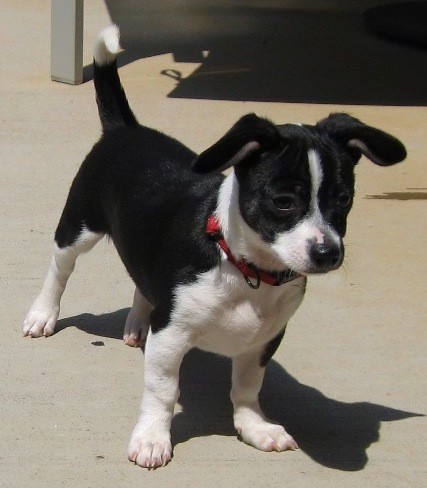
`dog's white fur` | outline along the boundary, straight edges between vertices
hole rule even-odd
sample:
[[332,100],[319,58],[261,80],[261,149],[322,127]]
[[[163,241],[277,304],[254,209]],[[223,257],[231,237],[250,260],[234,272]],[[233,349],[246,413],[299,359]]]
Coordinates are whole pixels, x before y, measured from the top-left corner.
[[111,25],[102,31],[98,36],[95,43],[94,50],[94,57],[97,61],[98,65],[102,66],[107,65],[114,61],[117,55],[122,49],[120,45],[120,33],[119,28],[115,25]]

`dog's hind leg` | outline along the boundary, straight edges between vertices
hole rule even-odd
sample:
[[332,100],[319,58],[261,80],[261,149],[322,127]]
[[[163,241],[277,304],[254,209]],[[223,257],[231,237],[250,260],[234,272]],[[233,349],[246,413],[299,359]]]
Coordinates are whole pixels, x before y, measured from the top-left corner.
[[49,336],[53,334],[56,322],[59,314],[61,298],[66,286],[67,281],[74,268],[77,257],[82,253],[87,252],[102,238],[104,234],[92,232],[85,228],[79,230],[76,236],[65,245],[56,239],[54,246],[54,253],[41,292],[35,300],[30,310],[27,315],[23,325],[23,335],[32,337]]
[[143,347],[149,330],[149,317],[153,307],[143,295],[137,287],[135,288],[134,299],[132,307],[127,317],[124,332],[123,339],[126,345],[133,347]]

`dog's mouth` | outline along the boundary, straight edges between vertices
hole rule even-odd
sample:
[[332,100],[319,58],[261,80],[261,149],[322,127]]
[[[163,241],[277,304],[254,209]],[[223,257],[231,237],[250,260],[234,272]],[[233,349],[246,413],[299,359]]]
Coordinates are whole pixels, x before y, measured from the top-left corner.
[[272,271],[265,271],[248,262],[248,266],[255,272],[252,276],[257,276],[267,277],[267,279],[261,277],[261,281],[270,282],[270,284],[283,284],[303,276],[319,275],[328,273],[338,269],[342,265],[344,257],[343,252],[339,252],[334,258],[332,253],[323,259],[317,258],[316,261],[309,259],[303,265],[297,265],[296,263],[288,264],[285,266],[280,266],[280,270]]
[[252,263],[248,264],[259,270],[269,270],[265,272],[275,275],[284,276],[303,276],[325,274],[334,271],[341,267],[344,259],[344,249],[342,246],[329,249],[320,244],[315,246],[311,246],[303,253],[294,253],[290,259],[281,259],[274,262],[274,265],[270,262],[256,265]]
[[307,276],[311,275],[315,275],[326,274],[334,271],[340,268],[342,263],[341,261],[341,263],[332,267],[324,267],[326,266],[320,267],[316,267],[314,266],[307,269],[303,271],[300,271],[300,274],[307,275]]

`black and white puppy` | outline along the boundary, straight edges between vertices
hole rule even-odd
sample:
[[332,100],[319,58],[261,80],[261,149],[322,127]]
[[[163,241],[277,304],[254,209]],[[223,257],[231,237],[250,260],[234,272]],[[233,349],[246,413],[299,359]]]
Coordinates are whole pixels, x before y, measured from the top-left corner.
[[[266,365],[281,341],[287,323],[303,299],[308,274],[333,271],[341,265],[344,255],[343,238],[354,192],[354,168],[362,153],[376,164],[387,166],[405,159],[405,148],[397,139],[346,114],[334,114],[314,125],[278,125],[252,114],[244,116],[215,144],[198,156],[179,142],[159,132],[139,125],[129,106],[117,73],[116,55],[119,51],[119,31],[111,26],[99,35],[95,48],[95,84],[103,135],[84,161],[73,183],[55,235],[54,253],[44,285],[27,316],[23,328],[24,335],[35,337],[52,335],[59,312],[60,300],[79,254],[88,251],[104,236],[111,237],[126,268],[136,285],[134,300],[125,325],[124,341],[133,347],[145,343],[145,386],[139,419],[131,437],[128,454],[130,460],[143,467],[154,468],[169,463],[172,453],[170,434],[171,421],[179,393],[179,368],[184,355],[194,347],[232,357],[232,399],[234,409],[234,424],[243,441],[265,451],[295,449],[298,445],[283,427],[267,420],[260,409],[258,398]],[[233,166],[235,170],[225,177],[221,171]]]

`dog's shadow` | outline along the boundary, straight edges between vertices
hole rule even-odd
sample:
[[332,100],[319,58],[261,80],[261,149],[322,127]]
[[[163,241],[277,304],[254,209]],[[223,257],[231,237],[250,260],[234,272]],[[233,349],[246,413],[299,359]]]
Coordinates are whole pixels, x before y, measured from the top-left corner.
[[[300,448],[318,463],[331,468],[348,471],[354,471],[363,469],[368,460],[366,451],[371,444],[379,440],[380,422],[400,420],[421,415],[367,402],[346,403],[329,398],[316,389],[298,382],[279,364],[272,359],[267,368],[260,399],[265,413],[268,417],[285,426],[287,430],[298,442]],[[181,367],[180,378],[180,404],[183,410],[175,415],[172,425],[172,438],[174,446],[192,438],[213,435],[236,436],[232,420],[232,410],[229,394],[231,383],[231,361],[225,358],[193,349],[185,358]],[[129,309],[123,309],[118,311],[97,316],[89,314],[85,314],[58,321],[57,332],[73,325],[86,333],[109,338],[121,339],[125,320]],[[103,341],[92,341],[92,345],[99,346]]]

